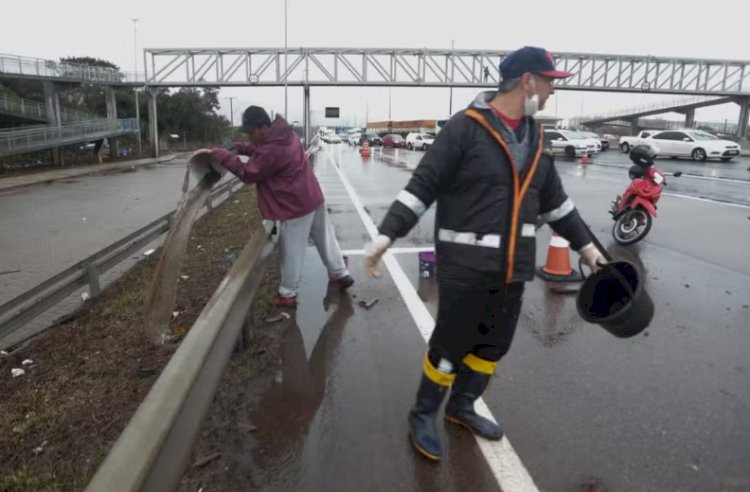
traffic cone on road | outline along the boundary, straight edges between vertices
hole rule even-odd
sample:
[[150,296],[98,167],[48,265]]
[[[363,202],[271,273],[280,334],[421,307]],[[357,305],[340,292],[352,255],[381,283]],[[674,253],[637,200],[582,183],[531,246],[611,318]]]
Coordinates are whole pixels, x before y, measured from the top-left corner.
[[588,164],[589,162],[589,158],[588,153],[584,153],[584,154],[581,159],[581,163],[584,164]]
[[360,151],[361,156],[364,157],[369,157],[371,156],[371,152],[369,146],[369,142],[366,138]]
[[582,275],[578,271],[571,269],[569,242],[553,231],[548,249],[546,264],[542,267],[537,267],[537,275],[546,281],[567,282],[577,282],[583,280]]

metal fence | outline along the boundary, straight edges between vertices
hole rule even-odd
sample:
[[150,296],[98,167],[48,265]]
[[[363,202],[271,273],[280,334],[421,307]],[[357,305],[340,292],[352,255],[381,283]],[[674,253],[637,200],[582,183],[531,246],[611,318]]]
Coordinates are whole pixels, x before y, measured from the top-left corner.
[[41,77],[93,82],[128,83],[140,82],[145,80],[145,73],[124,72],[116,69],[64,62],[57,62],[50,60],[6,54],[0,54],[0,73],[4,73],[32,77]]
[[138,121],[134,118],[116,120],[100,119],[58,126],[36,126],[32,128],[0,131],[0,156],[22,153],[91,140],[138,132]]
[[[48,117],[46,105],[41,102],[0,94],[0,113],[41,121],[48,121]],[[68,108],[60,108],[60,117],[63,124],[94,120],[98,118],[105,119],[104,117],[100,117]]]

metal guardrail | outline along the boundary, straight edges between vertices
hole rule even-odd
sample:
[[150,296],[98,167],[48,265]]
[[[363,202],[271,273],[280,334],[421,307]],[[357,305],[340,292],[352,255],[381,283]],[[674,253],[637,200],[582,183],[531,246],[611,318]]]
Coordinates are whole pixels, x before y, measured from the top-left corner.
[[[100,294],[100,276],[169,230],[174,212],[172,211],[116,242],[97,252],[15,298],[0,306],[0,339],[4,338],[43,313],[84,286],[88,285],[92,298]],[[206,204],[210,211],[213,201],[225,193],[231,194],[240,181],[235,178],[215,188]]]
[[63,79],[79,81],[113,83],[130,83],[143,82],[145,78],[145,73],[124,72],[116,69],[80,64],[61,62],[30,57],[26,57],[7,54],[0,54],[0,73],[12,74],[21,76]]
[[100,119],[58,126],[37,126],[32,128],[0,131],[0,156],[9,155],[60,146],[122,134],[138,132],[138,121],[134,118],[113,120]]
[[[48,121],[47,109],[45,104],[40,102],[1,94],[0,97],[0,113],[3,113],[41,121]],[[63,124],[86,121],[88,120],[107,119],[103,117],[100,117],[68,108],[60,108],[60,117]]]
[[0,97],[0,113],[3,113],[41,121],[47,121],[47,113],[45,105],[36,101],[24,100],[26,99],[12,97],[2,94]]
[[259,227],[245,247],[237,260],[209,301],[145,398],[86,489],[90,492],[107,492],[164,491],[173,490],[177,486],[233,348],[246,321],[253,298],[261,282],[266,262],[276,244],[270,239],[270,228]]

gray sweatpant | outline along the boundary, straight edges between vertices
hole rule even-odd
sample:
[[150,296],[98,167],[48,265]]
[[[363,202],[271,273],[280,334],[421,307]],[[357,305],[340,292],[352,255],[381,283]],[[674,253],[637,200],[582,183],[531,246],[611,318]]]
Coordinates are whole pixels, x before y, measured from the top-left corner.
[[338,279],[348,275],[341,250],[335,235],[334,229],[328,218],[325,203],[311,213],[298,218],[279,222],[279,237],[281,268],[281,281],[279,289],[280,294],[287,297],[296,296],[298,286],[301,276],[308,239],[311,238],[326,268],[331,279]]

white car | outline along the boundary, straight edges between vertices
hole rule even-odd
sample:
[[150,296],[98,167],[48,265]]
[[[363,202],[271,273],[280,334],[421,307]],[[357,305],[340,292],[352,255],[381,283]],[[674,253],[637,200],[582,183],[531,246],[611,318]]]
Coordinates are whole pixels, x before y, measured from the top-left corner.
[[570,158],[574,158],[592,154],[596,152],[596,147],[594,143],[576,132],[567,130],[548,129],[544,129],[544,135],[545,145],[552,150],[554,155],[561,155]]
[[330,144],[337,144],[341,143],[341,138],[337,135],[332,133],[328,133],[322,137],[323,141]]
[[428,134],[422,133],[409,133],[406,138],[406,145],[408,149],[412,150],[417,149],[426,151],[429,146],[433,144],[434,140],[434,136]]
[[361,133],[353,133],[355,134],[350,134],[347,139],[348,144],[353,146],[357,146],[361,137]]
[[589,158],[601,152],[601,142],[598,138],[594,138],[585,131],[577,131],[567,131],[567,134],[572,138],[577,138],[585,140],[588,142],[589,152]]
[[704,161],[708,159],[719,159],[726,162],[740,155],[740,146],[735,142],[728,140],[723,140],[709,133],[698,130],[668,130],[655,133],[642,141],[647,144],[653,144],[658,148],[659,157],[689,157],[696,161]]

